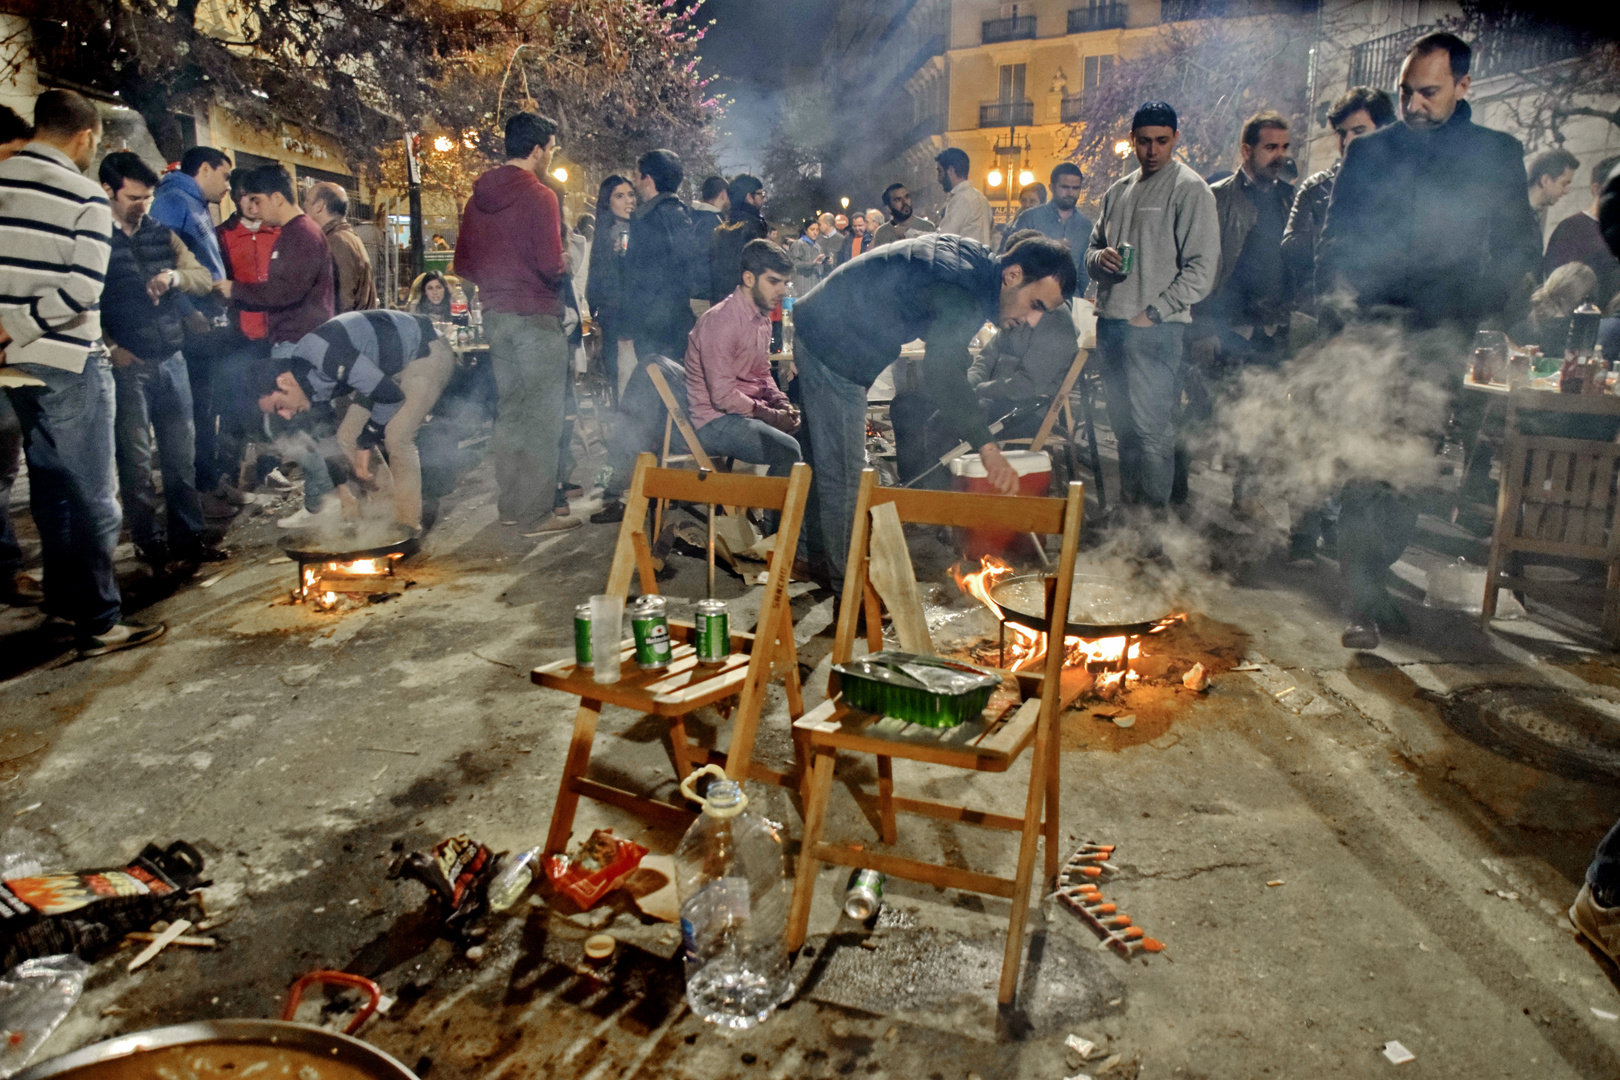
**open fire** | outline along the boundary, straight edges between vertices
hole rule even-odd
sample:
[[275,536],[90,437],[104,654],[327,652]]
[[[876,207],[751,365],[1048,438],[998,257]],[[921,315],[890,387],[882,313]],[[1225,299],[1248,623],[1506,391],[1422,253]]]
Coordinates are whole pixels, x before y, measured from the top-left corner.
[[[1033,668],[1046,657],[1047,635],[1006,618],[1002,608],[991,598],[991,591],[999,581],[1015,573],[1012,566],[993,556],[983,556],[978,572],[964,574],[956,566],[950,571],[959,588],[985,605],[1002,625],[1001,667],[1015,671]],[[1064,638],[1064,667],[1084,667],[1095,679],[1093,692],[1100,697],[1111,697],[1135,684],[1140,679],[1131,664],[1142,656],[1142,635],[1122,635],[1093,639],[1070,636]],[[1157,633],[1186,618],[1183,613],[1164,618],[1146,634]]]
[[300,586],[295,595],[295,600],[311,603],[317,610],[330,611],[337,609],[345,600],[362,600],[367,597],[400,592],[404,585],[394,574],[394,563],[401,555],[340,561],[305,562],[300,565]]

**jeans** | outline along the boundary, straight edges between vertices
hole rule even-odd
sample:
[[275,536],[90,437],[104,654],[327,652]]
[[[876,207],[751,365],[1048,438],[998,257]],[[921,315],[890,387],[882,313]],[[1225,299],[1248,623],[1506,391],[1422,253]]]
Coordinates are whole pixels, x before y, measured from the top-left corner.
[[1586,871],[1585,880],[1592,890],[1596,901],[1603,907],[1620,906],[1620,822],[1617,822],[1600,842]]
[[[697,430],[698,441],[709,454],[729,456],[747,463],[768,465],[768,476],[783,477],[788,476],[794,464],[801,460],[800,446],[796,439],[761,420],[736,414],[721,414]],[[780,514],[769,510],[764,517],[764,534],[771,535],[777,531]]]
[[121,597],[114,570],[114,554],[121,526],[121,512],[115,492],[114,383],[105,352],[91,352],[81,374],[36,364],[13,364],[18,370],[43,380],[45,386],[12,388],[7,391],[21,423],[29,472],[31,510],[42,544],[46,612],[72,620],[81,641],[108,632],[120,616]]
[[486,312],[485,323],[498,393],[498,407],[492,443],[498,492],[497,507],[500,520],[535,525],[552,514],[555,502],[560,438],[564,422],[566,381],[569,377],[570,349],[559,317]]
[[[115,444],[118,477],[125,515],[135,545],[145,553],[157,557],[169,548],[178,551],[192,550],[203,544],[204,520],[195,481],[193,404],[186,362],[180,351],[160,361],[140,361],[113,369],[116,399]],[[158,500],[152,477],[152,436],[154,431],[163,481],[166,524],[159,519]]]
[[1174,475],[1177,400],[1182,383],[1185,324],[1169,323],[1143,328],[1133,327],[1121,319],[1099,319],[1097,335],[1109,420],[1117,438],[1123,501],[1164,507],[1171,498]]
[[1415,536],[1418,516],[1416,501],[1382,481],[1361,481],[1348,482],[1341,493],[1338,526],[1338,552],[1340,565],[1350,596],[1352,621],[1390,624],[1401,620],[1400,612],[1386,586],[1388,572]]
[[[455,366],[454,356],[448,345],[442,341],[434,343],[428,355],[412,361],[400,373],[398,380],[405,401],[384,426],[383,443],[386,450],[393,497],[395,522],[415,529],[422,526],[422,472],[416,436],[449,381]],[[337,443],[347,455],[356,449],[358,438],[370,417],[370,411],[351,405],[337,431]]]
[[23,433],[19,419],[7,396],[0,394],[0,588],[9,588],[11,581],[23,568],[22,552],[16,537],[9,510],[13,486],[20,470],[23,444]]
[[799,390],[803,399],[804,433],[808,435],[812,480],[807,522],[811,548],[825,558],[835,592],[841,592],[861,471],[866,467],[865,441],[867,400],[865,387],[829,369],[800,339],[795,345]]

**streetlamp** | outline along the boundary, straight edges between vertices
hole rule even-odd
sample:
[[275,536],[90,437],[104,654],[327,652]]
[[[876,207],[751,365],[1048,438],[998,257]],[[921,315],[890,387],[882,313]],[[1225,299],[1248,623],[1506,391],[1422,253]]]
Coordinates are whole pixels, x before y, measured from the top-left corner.
[[552,174],[558,182],[566,184],[569,176],[568,170],[564,167],[560,166],[552,170]]
[[849,197],[845,196],[840,199],[842,208],[845,210],[849,209],[850,201]]

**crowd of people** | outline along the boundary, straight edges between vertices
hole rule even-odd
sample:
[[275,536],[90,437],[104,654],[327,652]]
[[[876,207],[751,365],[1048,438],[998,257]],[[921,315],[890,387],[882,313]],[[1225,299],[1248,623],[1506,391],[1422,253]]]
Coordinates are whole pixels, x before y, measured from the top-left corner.
[[[866,465],[867,389],[919,338],[924,354],[891,403],[900,481],[936,484],[940,452],[966,442],[995,490],[1014,492],[1019,478],[997,443],[1032,433],[1077,359],[1081,298],[1096,312],[1096,366],[1117,444],[1125,520],[1149,527],[1188,495],[1189,434],[1216,422],[1238,372],[1287,364],[1301,315],[1327,336],[1373,323],[1398,327],[1453,394],[1473,333],[1486,322],[1559,349],[1572,307],[1590,300],[1614,314],[1620,269],[1597,227],[1597,197],[1616,160],[1591,164],[1592,208],[1561,221],[1544,248],[1537,218],[1567,193],[1583,163],[1561,148],[1525,160],[1520,143],[1471,120],[1468,45],[1444,32],[1417,40],[1401,68],[1400,111],[1385,91],[1356,86],[1328,111],[1341,158],[1296,187],[1289,120],[1263,109],[1244,124],[1233,173],[1207,179],[1185,165],[1176,108],[1148,101],[1130,120],[1136,169],[1109,187],[1088,218],[1081,168],[1065,161],[1022,193],[1018,215],[999,226],[961,148],[937,155],[938,221],[922,216],[906,184],[888,184],[877,208],[817,215],[790,231],[768,217],[769,192],[755,175],[710,176],[690,186],[678,155],[656,148],[601,183],[592,211],[568,225],[551,171],[559,125],[533,112],[511,115],[503,129],[505,162],[477,178],[455,234],[453,268],[420,274],[397,311],[380,308],[370,219],[336,183],[295,190],[284,167],[235,168],[226,152],[194,146],[162,177],[127,149],[96,157],[102,126],[94,105],[70,90],[40,94],[32,124],[0,112],[0,199],[11,230],[0,236],[0,321],[9,396],[0,400],[0,476],[8,490],[26,454],[45,582],[28,575],[8,519],[0,530],[0,597],[69,623],[85,656],[143,643],[164,631],[125,620],[112,562],[125,523],[138,559],[157,573],[184,574],[228,555],[206,509],[251,500],[254,487],[303,488],[303,507],[277,522],[286,529],[323,528],[372,512],[419,531],[426,519],[417,435],[458,374],[444,325],[477,322],[487,343],[498,520],[527,538],[574,528],[570,416],[582,342],[591,338],[617,394],[599,523],[619,521],[635,455],[661,442],[666,403],[649,372],[662,371],[705,452],[782,474],[808,459],[814,481],[799,571],[837,587],[842,576],[858,474]],[[1346,647],[1371,648],[1400,618],[1384,581],[1417,522],[1411,493],[1350,475],[1324,501],[1296,509],[1292,556],[1336,555],[1352,596]],[[1266,479],[1238,460],[1232,509],[1244,513]],[[216,208],[228,194],[234,211],[216,226]]]

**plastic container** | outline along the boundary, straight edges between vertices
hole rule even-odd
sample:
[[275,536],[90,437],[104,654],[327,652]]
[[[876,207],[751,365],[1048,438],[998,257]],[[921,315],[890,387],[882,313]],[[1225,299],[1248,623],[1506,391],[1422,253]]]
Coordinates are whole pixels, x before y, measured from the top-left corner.
[[998,674],[967,664],[924,655],[884,651],[832,667],[840,675],[840,688],[845,704],[859,711],[896,718],[934,728],[954,727],[982,713],[1001,678]]
[[621,652],[624,597],[599,594],[591,596],[591,641],[593,657],[593,680],[599,684],[615,684],[621,676]]
[[[680,787],[686,798],[703,804],[703,813],[684,836],[675,853],[677,890],[680,901],[687,1002],[695,1014],[710,1023],[736,1030],[752,1028],[768,1019],[793,990],[785,941],[790,896],[783,872],[783,842],[779,827],[749,810],[747,796],[719,767],[711,765],[692,773]],[[714,776],[705,797],[697,795],[694,785],[701,776]]]
[[499,912],[506,911],[515,905],[528,890],[537,871],[541,847],[535,847],[510,857],[503,865],[488,887],[486,893],[490,909]]
[[[969,558],[980,558],[986,555],[1007,559],[1031,550],[1033,542],[1027,534],[995,529],[958,530],[958,542],[962,554]],[[1047,496],[1051,480],[1051,457],[1045,452],[1032,452],[1025,450],[1004,450],[1003,455],[1019,475],[1019,495]],[[950,466],[955,490],[988,494],[997,493],[989,484],[980,454],[972,453],[955,459]]]

